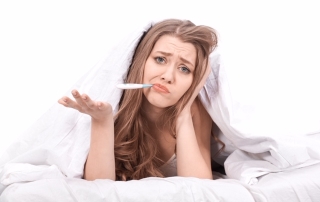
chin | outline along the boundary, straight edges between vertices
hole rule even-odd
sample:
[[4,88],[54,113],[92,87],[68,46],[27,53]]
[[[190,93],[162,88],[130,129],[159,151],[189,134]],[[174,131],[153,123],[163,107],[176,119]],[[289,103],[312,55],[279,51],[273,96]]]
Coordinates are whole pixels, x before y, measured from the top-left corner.
[[162,109],[167,108],[174,105],[176,102],[173,103],[172,100],[165,99],[162,97],[152,95],[148,94],[150,95],[144,95],[144,100],[148,102],[151,105],[157,108],[161,108]]
[[161,109],[167,108],[173,105],[175,104],[173,104],[168,102],[168,101],[161,99],[155,99],[157,100],[151,99],[147,99],[148,102],[153,106],[159,108],[163,108]]
[[163,108],[163,109],[168,107],[172,106],[172,105],[164,103],[165,102],[151,102],[149,103],[155,107],[159,108]]

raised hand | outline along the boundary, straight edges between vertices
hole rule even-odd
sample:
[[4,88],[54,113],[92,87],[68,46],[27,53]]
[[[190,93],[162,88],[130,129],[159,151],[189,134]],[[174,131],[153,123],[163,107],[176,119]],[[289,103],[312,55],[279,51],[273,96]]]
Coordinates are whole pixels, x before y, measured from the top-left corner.
[[92,100],[89,96],[85,94],[81,94],[76,90],[72,90],[72,94],[75,100],[70,99],[69,97],[65,96],[58,100],[58,104],[59,103],[66,107],[72,108],[79,111],[79,112],[87,114],[91,116],[91,133],[90,148],[85,166],[84,173],[84,178],[88,180],[103,179],[108,179],[115,180],[115,170],[114,147],[114,130],[113,113],[112,107],[109,103],[97,101]]
[[72,90],[72,94],[75,100],[70,99],[69,97],[65,96],[58,100],[58,104],[59,103],[66,107],[71,108],[72,108],[79,111],[79,112],[87,114],[91,116],[93,120],[100,122],[101,121],[106,121],[111,114],[112,116],[112,107],[109,103],[105,102],[95,101],[91,99],[88,95],[84,94],[80,95],[80,93],[76,90]]
[[212,179],[211,163],[210,162],[211,159],[210,154],[210,141],[211,135],[212,119],[201,104],[195,102],[196,98],[203,87],[211,71],[210,64],[204,70],[204,75],[203,77],[195,89],[191,97],[186,105],[180,113],[177,119],[176,124],[176,142],[177,164],[177,172],[179,176],[195,177],[208,179]]
[[198,95],[200,91],[203,87],[211,71],[210,62],[211,61],[208,61],[208,65],[207,65],[206,69],[204,69],[205,72],[203,77],[200,82],[195,89],[193,93],[188,102],[184,108],[184,110],[179,114],[181,115],[186,112],[190,112],[190,110],[191,106],[195,99]]

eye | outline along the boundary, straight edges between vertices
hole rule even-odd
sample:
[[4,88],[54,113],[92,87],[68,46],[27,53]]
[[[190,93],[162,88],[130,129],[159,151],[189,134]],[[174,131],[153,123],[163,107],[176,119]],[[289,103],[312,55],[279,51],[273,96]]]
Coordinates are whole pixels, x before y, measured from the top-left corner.
[[183,73],[188,74],[191,72],[187,67],[183,66],[181,67],[180,68],[180,69]]
[[165,58],[161,57],[156,57],[155,59],[157,63],[161,64],[165,63]]

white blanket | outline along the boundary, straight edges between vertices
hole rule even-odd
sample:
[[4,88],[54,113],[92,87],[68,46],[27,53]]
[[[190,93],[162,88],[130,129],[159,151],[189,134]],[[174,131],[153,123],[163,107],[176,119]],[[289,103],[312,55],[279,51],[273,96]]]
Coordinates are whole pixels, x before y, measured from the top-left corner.
[[[172,178],[147,178],[140,180],[135,180],[126,182],[106,180],[87,181],[79,179],[52,179],[40,180],[29,183],[15,184],[6,189],[3,193],[1,202],[41,201],[50,202],[54,202],[58,201],[65,202],[89,202],[93,201],[98,202],[102,201],[123,202],[148,202],[152,201],[167,202],[179,202],[218,201],[231,202],[238,201],[253,202],[254,199],[248,190],[240,183],[234,180],[203,180],[192,178],[170,177]],[[230,194],[230,190],[233,190],[233,194]]]
[[[221,137],[225,142],[227,147],[222,157],[227,159],[224,164],[228,177],[239,180],[243,183],[254,184],[258,182],[258,177],[272,172],[276,172],[304,167],[318,163],[320,159],[320,151],[319,147],[320,137],[320,126],[312,134],[307,127],[305,134],[302,130],[299,134],[291,134],[283,133],[278,135],[277,127],[273,127],[275,134],[267,134],[262,132],[266,127],[257,121],[260,116],[257,103],[247,103],[237,97],[235,93],[235,86],[231,86],[228,80],[228,73],[223,63],[218,48],[211,56],[211,62],[212,72],[204,88],[200,93],[200,97],[205,107],[221,131]],[[83,168],[89,149],[90,133],[90,117],[71,109],[65,108],[57,103],[50,108],[20,139],[12,144],[0,159],[1,183],[5,186],[15,183],[47,179],[82,178]],[[141,35],[151,25],[149,24],[144,27],[139,27],[132,32],[107,54],[106,58],[98,63],[73,86],[65,94],[71,97],[70,90],[76,88],[82,93],[86,93],[96,100],[102,100],[111,103],[116,113],[121,91],[115,87],[117,83],[122,83],[127,71],[135,47]],[[18,169],[25,168],[24,177],[14,175]]]
[[[193,178],[181,177],[159,178],[145,178],[141,180],[134,180],[126,182],[120,181],[103,180],[87,181],[82,179],[72,178],[67,178],[58,174],[59,172],[57,166],[44,166],[35,170],[33,176],[37,176],[38,180],[32,179],[28,167],[31,169],[32,165],[17,165],[12,167],[15,171],[12,178],[20,178],[20,182],[14,183],[7,187],[2,193],[0,197],[0,202],[42,201],[49,202],[86,202],[90,201],[139,202],[159,201],[164,202],[179,202],[184,201],[196,202],[200,201],[249,202],[253,201],[262,202],[299,202],[304,201],[316,202],[320,197],[320,164],[315,165],[295,170],[269,174],[259,178],[259,182],[255,185],[248,185],[237,180],[231,179],[204,180]],[[56,172],[56,176],[51,175]]]

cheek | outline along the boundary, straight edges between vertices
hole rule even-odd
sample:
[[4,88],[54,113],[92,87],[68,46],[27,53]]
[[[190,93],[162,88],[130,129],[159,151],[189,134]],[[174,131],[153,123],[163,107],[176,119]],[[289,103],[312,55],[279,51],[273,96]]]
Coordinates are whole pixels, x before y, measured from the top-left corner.
[[191,86],[191,81],[188,86],[187,84],[184,92],[185,94],[189,89]]
[[193,80],[193,76],[190,76],[192,77],[188,79],[188,82],[186,82],[187,89],[189,89],[191,87]]

